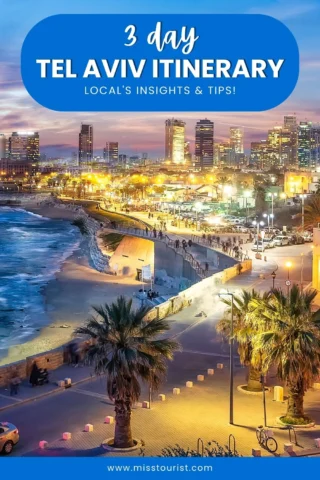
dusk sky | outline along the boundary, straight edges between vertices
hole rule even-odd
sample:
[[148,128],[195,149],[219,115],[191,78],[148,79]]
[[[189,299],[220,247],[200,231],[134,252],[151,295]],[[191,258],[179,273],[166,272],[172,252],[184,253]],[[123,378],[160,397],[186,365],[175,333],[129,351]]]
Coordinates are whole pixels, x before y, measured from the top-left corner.
[[[281,124],[283,115],[296,113],[299,120],[320,121],[320,29],[320,0],[203,0],[199,2],[187,0],[112,0],[0,0],[0,134],[23,129],[40,131],[41,151],[53,156],[68,155],[77,149],[78,135],[81,121],[94,124],[94,145],[95,153],[100,154],[106,141],[119,141],[120,153],[133,153],[148,152],[151,157],[164,156],[164,122],[166,118],[174,116],[187,122],[187,139],[193,143],[195,121],[205,116],[215,122],[215,140],[224,139],[231,124],[244,126],[246,149],[251,141],[265,138],[267,129],[277,124]],[[39,21],[48,16],[61,13],[264,13],[277,18],[287,25],[296,38],[300,51],[300,77],[295,90],[285,103],[273,110],[259,113],[174,113],[61,113],[48,110],[36,103],[24,89],[20,74],[20,52],[23,41],[29,30]]]

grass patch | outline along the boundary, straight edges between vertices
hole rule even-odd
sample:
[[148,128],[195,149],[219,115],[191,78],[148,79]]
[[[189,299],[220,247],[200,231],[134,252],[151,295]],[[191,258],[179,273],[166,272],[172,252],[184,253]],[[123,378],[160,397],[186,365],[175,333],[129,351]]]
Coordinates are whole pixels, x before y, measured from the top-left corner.
[[117,233],[110,233],[106,234],[101,234],[100,237],[103,241],[104,246],[110,250],[114,252],[119,245],[121,241],[124,237],[124,235]]
[[310,417],[306,416],[302,417],[296,417],[284,416],[279,419],[284,423],[285,423],[289,425],[307,425],[313,422],[313,421]]

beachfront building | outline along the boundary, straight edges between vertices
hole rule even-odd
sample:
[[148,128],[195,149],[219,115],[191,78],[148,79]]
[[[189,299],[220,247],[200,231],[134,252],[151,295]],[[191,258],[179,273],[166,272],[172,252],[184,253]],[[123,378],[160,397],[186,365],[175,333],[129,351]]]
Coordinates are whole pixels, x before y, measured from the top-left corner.
[[79,150],[78,152],[79,166],[87,166],[92,163],[93,155],[93,126],[89,124],[81,124],[81,129],[79,135]]
[[23,162],[25,161],[32,164],[37,164],[40,158],[39,147],[39,132],[24,131],[14,132],[9,138],[8,151],[9,160]]
[[185,160],[185,122],[173,118],[166,120],[165,125],[165,160],[173,163],[174,164],[183,164]]

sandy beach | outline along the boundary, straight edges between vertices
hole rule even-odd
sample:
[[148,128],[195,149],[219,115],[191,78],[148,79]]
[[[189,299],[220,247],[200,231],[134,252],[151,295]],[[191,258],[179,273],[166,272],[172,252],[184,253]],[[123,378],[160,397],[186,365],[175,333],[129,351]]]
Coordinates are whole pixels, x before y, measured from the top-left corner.
[[[49,324],[36,332],[34,337],[24,343],[9,348],[5,357],[0,360],[0,365],[11,363],[35,354],[59,347],[71,339],[74,335],[74,329],[85,321],[92,312],[91,306],[112,302],[120,295],[131,297],[141,288],[141,284],[131,278],[122,278],[98,272],[90,266],[87,245],[84,237],[80,246],[63,264],[61,269],[53,280],[49,281],[43,292],[46,311],[49,318]],[[72,221],[76,215],[73,211],[38,205],[34,203],[25,203],[22,208],[45,217]],[[134,299],[134,305],[138,306],[138,301]],[[67,327],[62,329],[62,325]]]

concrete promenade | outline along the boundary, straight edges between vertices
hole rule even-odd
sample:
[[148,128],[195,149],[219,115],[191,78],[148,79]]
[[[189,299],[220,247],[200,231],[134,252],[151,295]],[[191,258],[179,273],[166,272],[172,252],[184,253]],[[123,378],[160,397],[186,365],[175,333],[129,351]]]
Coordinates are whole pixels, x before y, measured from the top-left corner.
[[[164,447],[178,443],[185,447],[196,448],[196,440],[200,437],[205,441],[216,440],[225,445],[231,433],[235,436],[237,449],[241,455],[251,455],[251,449],[257,447],[255,428],[263,423],[262,395],[247,395],[237,391],[236,386],[245,383],[246,372],[236,356],[234,426],[228,424],[229,406],[229,347],[216,334],[215,325],[222,315],[224,306],[219,300],[220,286],[212,291],[206,291],[194,301],[190,307],[167,318],[171,325],[170,334],[180,341],[183,351],[176,354],[174,361],[169,364],[168,379],[159,392],[166,395],[166,402],[160,402],[154,393],[151,410],[142,408],[139,403],[133,411],[132,422],[134,437],[145,442],[145,455],[158,455]],[[96,378],[89,367],[64,366],[52,372],[49,385],[32,389],[26,381],[22,384],[18,396],[11,398],[8,390],[0,389],[0,420],[12,422],[19,428],[21,440],[13,452],[14,456],[34,455],[63,456],[109,456],[100,446],[103,440],[112,436],[114,425],[103,424],[106,415],[113,415],[113,406],[106,395],[104,377]],[[311,246],[306,244],[273,249],[266,252],[267,261],[255,259],[252,251],[253,269],[235,277],[222,287],[236,293],[240,288],[267,290],[272,286],[271,271],[276,270],[275,286],[284,287],[288,273],[285,266],[286,259],[292,261],[293,266],[289,278],[307,288],[311,279]],[[316,428],[297,430],[298,449],[313,447],[314,439],[320,437],[320,390],[310,390],[305,397],[305,410],[316,422]],[[267,380],[267,385],[271,387],[271,392],[267,394],[267,424],[272,427],[279,446],[278,454],[283,454],[283,444],[289,440],[288,430],[279,429],[276,423],[276,417],[285,414],[286,403],[273,402],[272,387],[279,383],[272,373]],[[71,377],[73,386],[66,390],[56,386],[55,380]],[[41,439],[50,442],[47,450],[38,450],[38,444]],[[68,441],[60,440],[64,431],[72,432],[72,439]],[[94,432],[82,432],[86,423],[94,424]],[[141,401],[148,400],[148,386],[144,386]],[[177,396],[172,394],[173,387],[181,387],[181,394]],[[180,232],[182,239],[195,232]],[[206,376],[203,382],[196,381],[199,374]],[[193,388],[185,387],[186,381],[194,382]],[[215,371],[213,376],[206,374],[212,367]],[[217,363],[223,363],[223,370],[217,369]],[[261,455],[271,455],[263,449]],[[138,450],[129,455],[140,455]],[[179,233],[170,231],[170,236]]]

